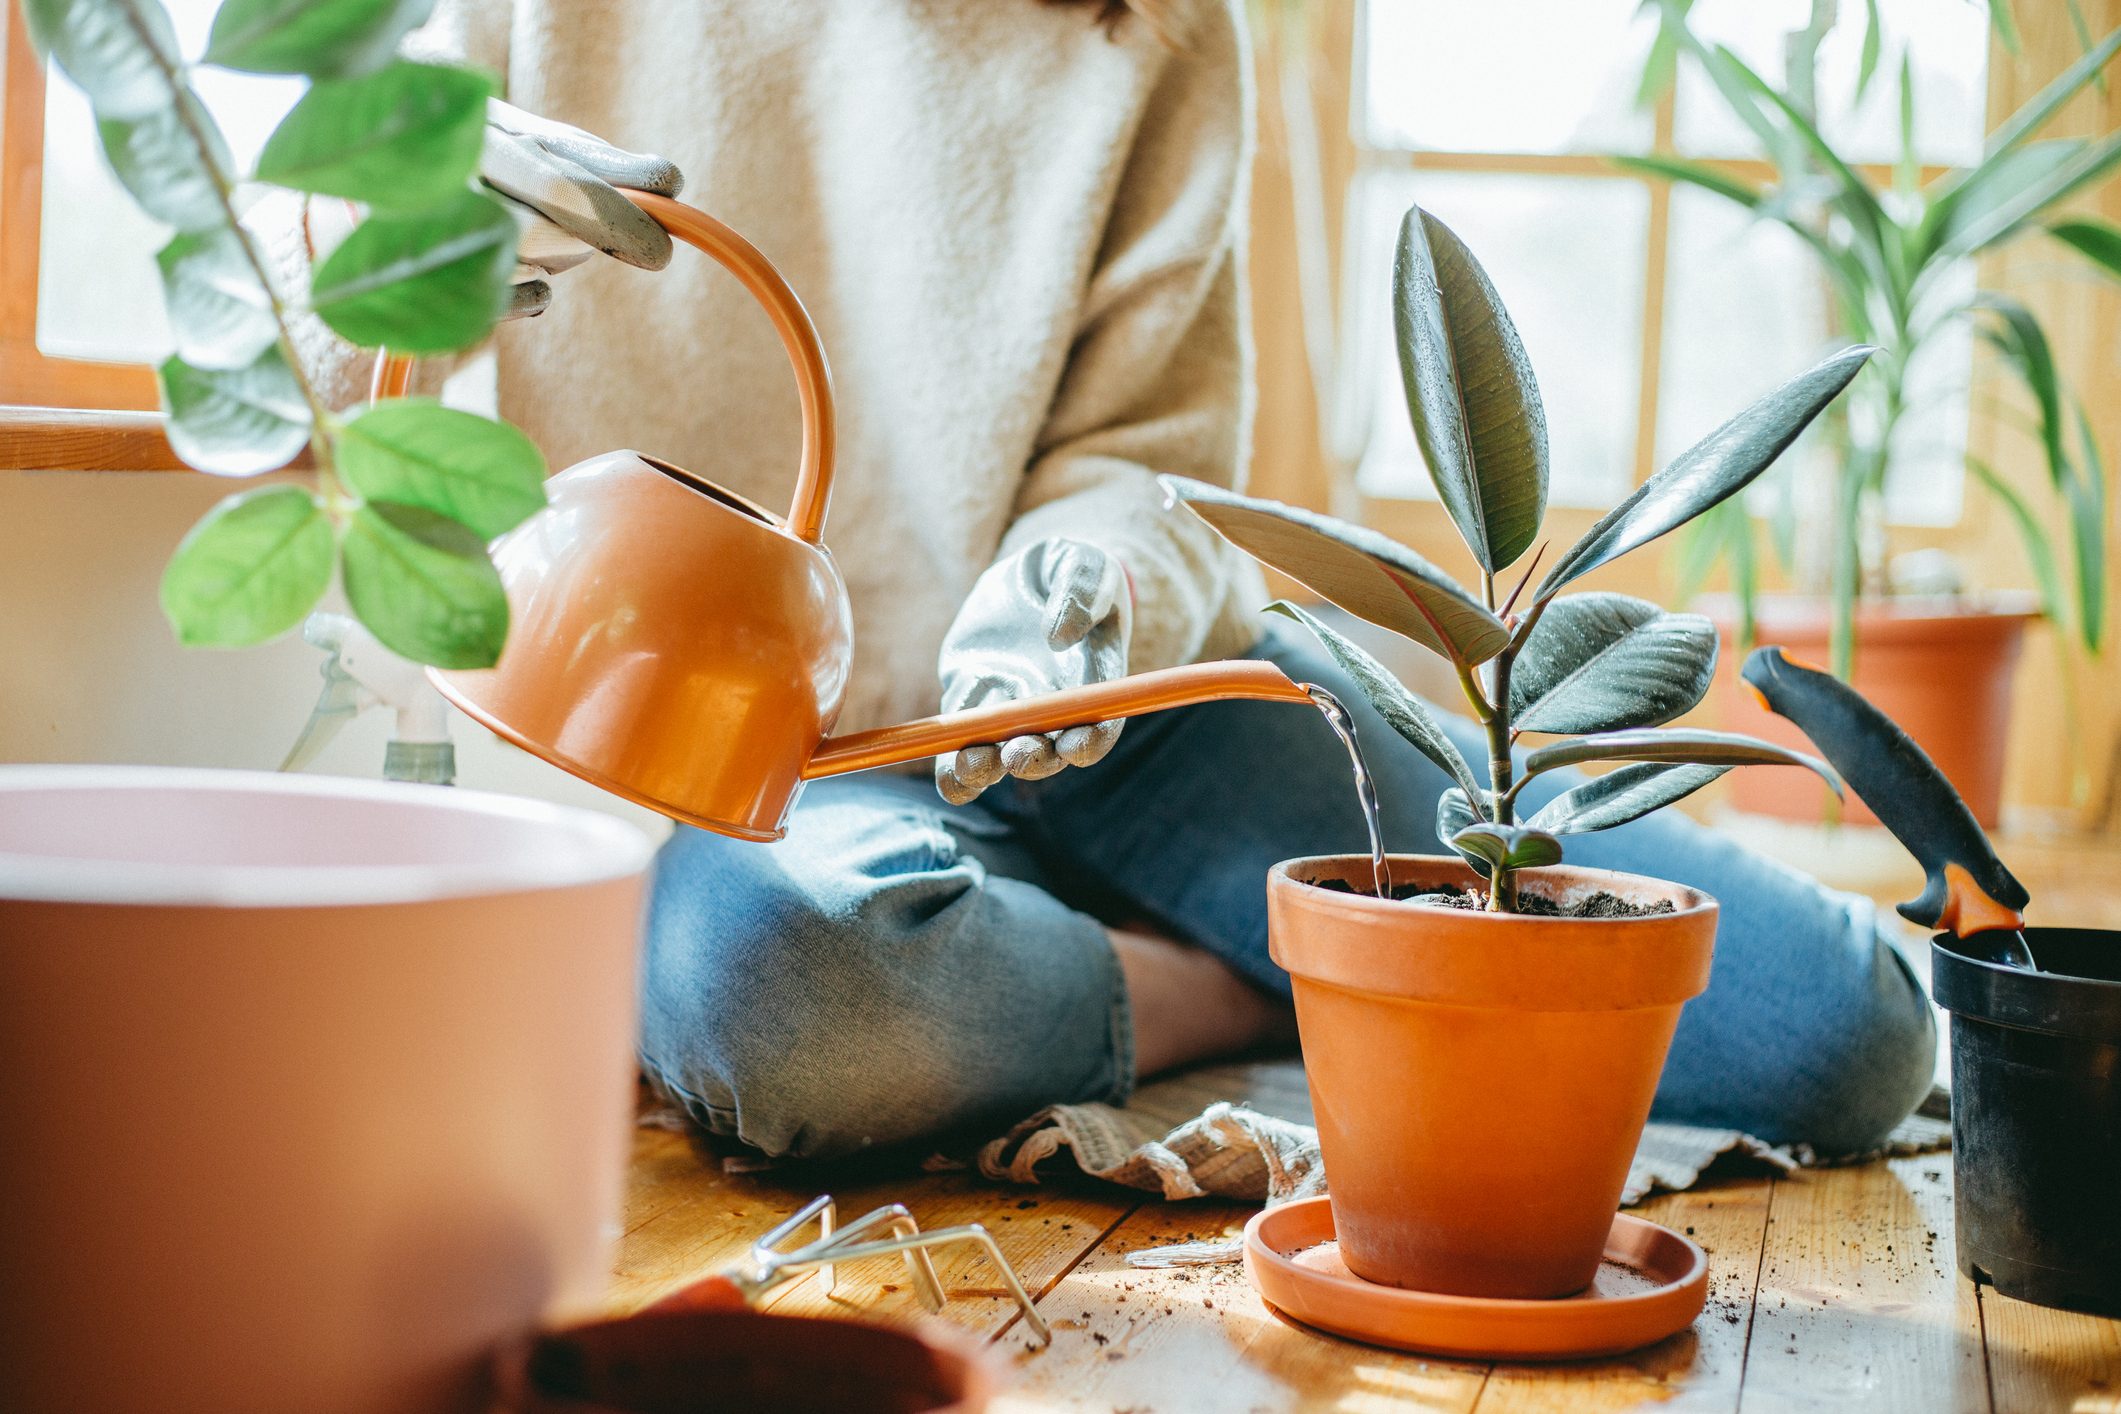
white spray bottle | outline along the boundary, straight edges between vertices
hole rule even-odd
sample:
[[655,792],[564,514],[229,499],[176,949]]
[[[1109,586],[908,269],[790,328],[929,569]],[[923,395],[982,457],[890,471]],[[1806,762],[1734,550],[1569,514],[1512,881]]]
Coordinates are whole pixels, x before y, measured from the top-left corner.
[[304,729],[279,770],[298,770],[314,759],[345,724],[370,707],[385,706],[395,711],[395,729],[386,749],[382,775],[393,780],[445,785],[454,784],[455,764],[448,705],[429,682],[420,666],[390,651],[354,619],[342,614],[321,611],[311,614],[302,627],[305,641],[329,654],[320,670],[325,686]]

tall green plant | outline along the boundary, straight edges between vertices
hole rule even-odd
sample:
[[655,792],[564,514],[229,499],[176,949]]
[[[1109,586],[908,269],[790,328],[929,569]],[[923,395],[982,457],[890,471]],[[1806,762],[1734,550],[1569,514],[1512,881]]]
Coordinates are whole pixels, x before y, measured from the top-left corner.
[[[1643,0],[1661,21],[1644,77],[1645,96],[1662,91],[1682,58],[1698,66],[1722,101],[1758,140],[1778,176],[1758,185],[1717,166],[1664,155],[1615,158],[1626,169],[1709,192],[1793,233],[1820,263],[1840,329],[1880,350],[1850,396],[1856,407],[1842,430],[1830,519],[1833,669],[1844,678],[1851,669],[1856,601],[1883,577],[1862,531],[1875,514],[1891,465],[1894,433],[1909,414],[1908,370],[1926,344],[1957,323],[1970,320],[2031,395],[2050,488],[2067,513],[2069,591],[2057,567],[2063,560],[2031,508],[1978,463],[1976,477],[2002,498],[2023,538],[2048,617],[2072,628],[2086,651],[2097,653],[2104,639],[2107,506],[2101,454],[2085,416],[2062,382],[2040,322],[2020,303],[1998,292],[1954,293],[1950,276],[1967,260],[2043,230],[2108,274],[2121,278],[2121,231],[2103,222],[2056,217],[2057,207],[2107,179],[2121,163],[2121,135],[2038,140],[2041,129],[2121,51],[2121,29],[2100,41],[1992,133],[1981,163],[1920,182],[1911,65],[1904,51],[1897,73],[1901,152],[1890,189],[1876,187],[1820,133],[1815,116],[1813,60],[1834,9],[1815,5],[1814,24],[1790,37],[1788,79],[1777,88],[1726,48],[1702,44],[1688,25],[1689,0]],[[1741,515],[1725,515],[1711,528],[1712,550],[1733,556],[1734,580],[1751,618],[1751,528]],[[1874,7],[1868,13],[1856,97],[1873,82],[1883,43]],[[2016,40],[2005,0],[1993,0],[1996,29],[2014,53]]]
[[[1713,677],[1718,638],[1708,620],[1612,592],[1559,593],[1564,587],[1728,500],[1757,478],[1859,371],[1872,351],[1862,346],[1841,351],[1753,404],[1651,478],[1598,522],[1532,586],[1536,554],[1507,598],[1498,598],[1497,577],[1533,547],[1544,516],[1549,460],[1547,429],[1533,371],[1502,301],[1477,259],[1444,224],[1415,207],[1401,226],[1394,279],[1395,327],[1410,416],[1431,477],[1480,574],[1476,594],[1412,551],[1364,527],[1194,481],[1166,477],[1171,492],[1232,543],[1361,619],[1413,641],[1450,662],[1489,748],[1484,780],[1453,743],[1429,708],[1365,651],[1296,604],[1272,606],[1311,629],[1396,731],[1453,780],[1438,809],[1437,836],[1489,878],[1489,909],[1514,909],[1516,870],[1560,861],[1564,836],[1614,827],[1679,800],[1739,764],[1796,764],[1814,769],[1838,790],[1838,778],[1820,761],[1755,738],[1702,730],[1659,728],[1698,703]],[[1516,806],[1525,784],[1550,769],[1591,761],[1628,763],[1563,793],[1523,821]],[[1558,737],[1516,757],[1524,733]]]
[[[233,477],[255,477],[311,453],[305,481],[240,492],[220,502],[185,537],[167,566],[160,598],[180,642],[235,647],[266,641],[299,623],[339,575],[354,613],[388,646],[411,659],[447,667],[490,666],[505,640],[509,609],[484,543],[544,505],[544,460],[527,438],[510,426],[415,399],[390,400],[350,416],[324,405],[296,356],[289,321],[304,307],[354,344],[420,354],[450,353],[480,341],[508,306],[518,228],[501,202],[475,184],[492,81],[471,69],[394,58],[401,37],[426,18],[434,0],[224,0],[201,59],[183,56],[161,0],[22,0],[33,41],[90,98],[107,163],[142,210],[175,231],[157,259],[176,350],[157,369],[169,440],[180,457],[197,470]],[[365,204],[370,212],[299,293],[280,289],[242,215],[240,189],[251,182]],[[265,143],[254,172],[241,173],[191,78],[200,64],[247,72],[306,76],[309,87]]]

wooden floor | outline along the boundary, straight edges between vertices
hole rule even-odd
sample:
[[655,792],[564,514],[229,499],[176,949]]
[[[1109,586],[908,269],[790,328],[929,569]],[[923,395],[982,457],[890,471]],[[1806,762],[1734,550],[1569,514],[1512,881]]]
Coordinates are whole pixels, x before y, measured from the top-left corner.
[[[1711,1256],[1710,1305],[1689,1331],[1629,1358],[1563,1366],[1493,1366],[1429,1360],[1345,1343],[1296,1326],[1265,1308],[1236,1267],[1152,1272],[1126,1267],[1126,1251],[1238,1229],[1251,1210],[1205,1203],[1168,1204],[1091,1182],[1033,1189],[999,1187],[962,1174],[916,1175],[836,1191],[843,1216],[902,1200],[926,1228],[981,1221],[1016,1265],[1054,1331],[1053,1346],[1035,1350],[983,1259],[968,1253],[938,1263],[954,1296],[941,1318],[993,1338],[1016,1380],[1001,1410],[1149,1414],[1407,1410],[1430,1414],[1629,1410],[1864,1411],[2121,1414],[2121,1322],[2043,1310],[1974,1287],[1953,1266],[1950,1156],[1936,1155],[1784,1177],[1733,1173],[1633,1210],[1693,1236]],[[818,1192],[816,1177],[796,1186],[770,1175],[729,1176],[676,1132],[640,1131],[610,1302],[627,1311],[737,1258],[751,1240]],[[2005,852],[2036,894],[2036,916],[2112,926],[2113,842],[2073,848],[2015,841]],[[922,1316],[897,1266],[842,1267],[838,1293],[829,1299],[808,1280],[771,1298],[767,1309],[907,1322]],[[2073,909],[2053,910],[2073,888],[2097,879]]]

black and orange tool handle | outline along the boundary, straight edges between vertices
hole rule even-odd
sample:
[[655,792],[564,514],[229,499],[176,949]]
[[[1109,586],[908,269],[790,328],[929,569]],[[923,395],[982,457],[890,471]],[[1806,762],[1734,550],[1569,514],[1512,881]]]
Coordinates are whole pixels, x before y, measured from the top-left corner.
[[1829,674],[1791,659],[1779,646],[1755,649],[1740,674],[1765,707],[1797,725],[1864,803],[1923,866],[1928,883],[1920,898],[1898,905],[1898,912],[1917,924],[1965,936],[1994,929],[2021,929],[2028,892],[2001,862],[1965,802],[1927,754],[1898,725],[1858,693]]

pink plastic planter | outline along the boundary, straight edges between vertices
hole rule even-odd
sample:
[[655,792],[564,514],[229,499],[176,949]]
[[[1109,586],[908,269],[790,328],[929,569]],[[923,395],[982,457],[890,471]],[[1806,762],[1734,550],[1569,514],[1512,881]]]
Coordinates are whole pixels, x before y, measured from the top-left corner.
[[587,812],[471,792],[310,777],[119,767],[0,767],[0,1365],[10,1407],[77,1410],[468,1411],[481,1408],[489,1350],[537,1322],[591,1311],[601,1289],[623,1173],[631,1097],[635,936],[649,842],[630,826]]

